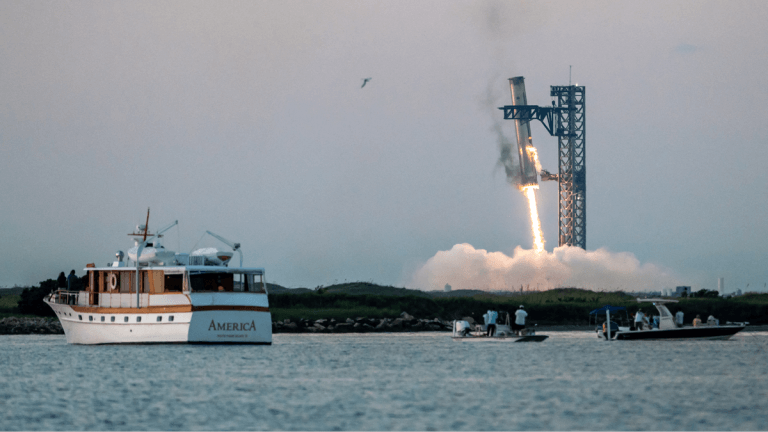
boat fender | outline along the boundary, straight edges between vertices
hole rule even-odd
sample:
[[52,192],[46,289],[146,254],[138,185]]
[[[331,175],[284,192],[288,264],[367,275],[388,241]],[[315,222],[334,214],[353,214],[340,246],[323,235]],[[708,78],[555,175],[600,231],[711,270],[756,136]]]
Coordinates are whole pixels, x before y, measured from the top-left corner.
[[109,285],[110,289],[115,289],[117,285],[117,278],[116,274],[112,273],[111,273],[109,277]]

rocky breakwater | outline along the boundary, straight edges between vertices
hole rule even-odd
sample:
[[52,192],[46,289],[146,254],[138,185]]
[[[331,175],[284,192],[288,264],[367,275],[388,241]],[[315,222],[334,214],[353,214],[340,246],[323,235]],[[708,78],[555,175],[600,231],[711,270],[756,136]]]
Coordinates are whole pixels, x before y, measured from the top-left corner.
[[0,319],[0,334],[64,334],[63,328],[58,320],[45,318],[31,318],[9,317]]
[[404,312],[397,318],[391,318],[371,319],[363,317],[351,318],[341,321],[334,319],[319,319],[315,320],[301,319],[294,321],[289,319],[273,322],[273,333],[357,333],[380,332],[410,332],[433,331],[451,331],[452,323],[438,318],[430,319],[418,319]]

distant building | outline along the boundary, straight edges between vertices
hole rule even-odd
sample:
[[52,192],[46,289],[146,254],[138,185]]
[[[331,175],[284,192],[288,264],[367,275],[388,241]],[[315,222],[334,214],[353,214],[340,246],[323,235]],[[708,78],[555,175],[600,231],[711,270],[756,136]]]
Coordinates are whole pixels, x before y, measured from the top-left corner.
[[451,285],[447,284],[445,284],[444,288],[444,292],[450,292],[451,290]]
[[685,292],[687,296],[690,296],[691,292],[691,287],[689,286],[677,286],[676,289],[675,295],[676,297],[680,297]]
[[725,294],[724,287],[724,279],[725,278],[722,277],[718,278],[718,286],[717,290],[720,296],[722,296]]

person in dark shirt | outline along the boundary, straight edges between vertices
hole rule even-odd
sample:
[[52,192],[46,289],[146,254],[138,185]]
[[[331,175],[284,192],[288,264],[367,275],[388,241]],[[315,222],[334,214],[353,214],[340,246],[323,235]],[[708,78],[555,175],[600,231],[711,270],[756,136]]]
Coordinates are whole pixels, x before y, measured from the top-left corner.
[[67,277],[66,277],[64,272],[60,272],[60,273],[57,279],[57,288],[61,290],[65,290],[67,287]]
[[75,274],[75,270],[73,268],[67,278],[67,290],[72,291],[74,291],[76,286],[76,280],[77,278]]

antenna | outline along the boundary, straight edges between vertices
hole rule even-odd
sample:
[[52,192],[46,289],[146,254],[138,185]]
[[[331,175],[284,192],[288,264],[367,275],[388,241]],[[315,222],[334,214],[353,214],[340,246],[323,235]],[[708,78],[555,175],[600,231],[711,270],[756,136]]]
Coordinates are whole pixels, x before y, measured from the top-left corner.
[[[147,217],[146,219],[145,228],[144,232],[143,241],[147,241],[148,225],[149,216],[150,212],[150,208],[148,207]],[[137,254],[137,258],[138,260],[138,256]]]
[[572,69],[572,65],[569,65],[569,87],[571,84]]

